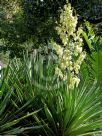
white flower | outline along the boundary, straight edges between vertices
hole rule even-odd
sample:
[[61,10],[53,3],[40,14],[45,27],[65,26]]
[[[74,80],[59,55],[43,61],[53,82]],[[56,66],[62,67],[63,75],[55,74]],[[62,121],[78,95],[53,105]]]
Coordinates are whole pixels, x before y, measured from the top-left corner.
[[82,53],[82,47],[78,47],[77,45],[76,50],[77,53]]
[[79,62],[80,60],[82,62],[86,57],[86,53],[87,52],[83,51],[80,56],[79,58]]
[[80,80],[78,77],[74,77],[73,79],[75,83],[76,87],[78,87]]
[[61,68],[60,70],[57,66],[55,69],[55,74],[57,75],[62,79],[63,78],[63,74],[61,70]]
[[57,48],[57,50],[56,51],[59,56],[62,56],[63,54],[63,49],[61,48]]
[[62,79],[64,81],[68,80],[67,79],[67,75],[64,75]]
[[65,70],[67,66],[62,62],[60,65],[61,69]]
[[67,41],[65,41],[64,44],[64,46],[67,46]]
[[76,63],[75,62],[74,67],[75,73],[78,74],[80,69],[80,64]]
[[78,38],[82,33],[82,29],[83,28],[79,27],[77,32]]
[[62,56],[63,54],[63,48],[59,45],[58,45],[54,42],[52,42],[52,45],[55,50],[57,54],[57,55]]

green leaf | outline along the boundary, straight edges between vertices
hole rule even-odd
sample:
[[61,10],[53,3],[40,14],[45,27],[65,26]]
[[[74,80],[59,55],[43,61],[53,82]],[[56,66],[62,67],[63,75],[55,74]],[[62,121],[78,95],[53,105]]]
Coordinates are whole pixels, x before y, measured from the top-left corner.
[[87,35],[85,31],[83,31],[82,34],[85,40],[86,41],[89,48],[91,51],[93,48],[93,46],[91,44],[90,40],[89,40]]

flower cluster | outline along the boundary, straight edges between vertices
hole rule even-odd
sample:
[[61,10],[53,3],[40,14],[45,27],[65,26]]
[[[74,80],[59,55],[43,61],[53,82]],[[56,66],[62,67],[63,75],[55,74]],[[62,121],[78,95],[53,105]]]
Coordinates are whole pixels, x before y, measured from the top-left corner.
[[61,40],[62,40],[63,45],[58,45],[58,44],[54,42],[52,43],[53,45],[54,50],[55,50],[58,57],[59,62],[56,68],[55,69],[55,73],[60,79],[68,81],[69,87],[70,88],[74,88],[75,86],[77,87],[80,81],[79,75],[80,67],[82,63],[86,56],[86,52],[84,51],[83,50],[83,41],[81,36],[82,32],[82,28],[80,26],[77,30],[76,28],[77,24],[77,16],[73,16],[73,11],[70,4],[64,6],[64,10],[62,12],[61,10],[60,21],[56,29],[59,35]]

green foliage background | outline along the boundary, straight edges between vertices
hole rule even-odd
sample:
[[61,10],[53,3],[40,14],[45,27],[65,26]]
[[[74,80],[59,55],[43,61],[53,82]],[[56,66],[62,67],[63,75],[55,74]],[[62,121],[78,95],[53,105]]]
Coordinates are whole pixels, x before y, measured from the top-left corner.
[[[61,1],[55,0],[51,1],[51,0],[46,1],[34,0],[7,0],[1,0],[0,9],[0,50],[3,51],[10,51],[10,56],[12,57],[16,56],[21,57],[22,55],[22,51],[29,49],[30,51],[35,48],[39,48],[39,46],[49,45],[48,44],[49,39],[54,38],[58,43],[59,41],[60,43],[59,38],[55,38],[57,34],[56,33],[55,28],[56,24],[55,22],[59,20],[59,13],[60,15],[59,9],[61,9],[66,2],[66,0],[59,0]],[[88,20],[93,23],[98,23],[102,22],[102,10],[101,12],[102,1],[98,0],[76,0],[78,1],[69,0],[76,10],[77,14],[79,14],[79,18],[80,22],[84,20],[84,19]]]

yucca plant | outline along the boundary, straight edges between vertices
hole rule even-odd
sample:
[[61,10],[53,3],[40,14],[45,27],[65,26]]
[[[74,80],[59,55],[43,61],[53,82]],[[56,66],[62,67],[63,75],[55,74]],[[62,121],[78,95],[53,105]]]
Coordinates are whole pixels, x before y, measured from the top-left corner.
[[[0,81],[0,135],[27,135],[31,130],[36,129],[36,130],[43,126],[36,126],[36,122],[35,124],[33,117],[32,119],[33,114],[35,116],[38,112],[40,110],[37,101],[39,96],[35,95],[34,96],[35,91],[32,85],[31,80],[28,73],[29,71],[28,66],[26,62],[29,62],[26,60],[21,62],[16,59],[12,61],[11,61],[7,68],[4,70],[2,79]],[[29,60],[29,57],[28,58]]]
[[51,92],[47,91],[46,93],[47,94],[43,96],[42,100],[46,117],[44,118],[40,117],[42,121],[42,123],[45,127],[42,130],[45,136],[80,136],[84,135],[87,136],[91,136],[98,132],[101,132],[102,130],[102,106],[101,102],[102,98],[102,92],[101,94],[102,89],[98,88],[96,83],[92,83],[94,84],[91,86],[86,82],[83,83],[85,84],[80,87],[73,90],[68,90],[67,86],[63,85],[63,86],[56,90],[52,90]]
[[102,131],[102,104],[101,106],[102,97],[101,88],[98,87],[98,83],[91,86],[86,82],[84,82],[84,85],[80,85],[78,88],[74,88],[74,90],[68,90],[68,86],[66,83],[60,84],[52,77],[49,81],[47,77],[48,75],[53,77],[53,71],[50,75],[52,66],[49,68],[48,73],[45,70],[46,66],[44,64],[43,57],[38,54],[36,57],[32,56],[31,57],[26,53],[22,62],[21,62],[16,59],[12,61],[4,72],[4,77],[1,81],[0,96],[0,135],[29,135],[27,136],[33,135],[40,136],[38,135],[45,136],[73,136],[86,135],[84,136],[90,135],[94,135],[96,132],[99,133]]
[[[38,129],[43,126],[41,124],[39,127],[35,121],[35,117],[40,109],[40,113],[43,106],[41,100],[44,93],[44,90],[48,89],[48,86],[54,82],[48,77],[49,73],[51,78],[52,69],[48,68],[47,72],[46,69],[49,65],[49,60],[46,67],[45,62],[45,58],[36,51],[32,54],[34,55],[29,55],[28,52],[25,53],[24,58],[20,60],[16,58],[10,61],[9,65],[3,70],[3,74],[1,79],[0,82],[0,128],[0,135],[11,135],[26,134],[30,135],[30,132],[31,134],[33,129],[33,134],[37,133],[36,132],[35,130],[39,130]],[[53,70],[53,65],[52,67],[50,62],[50,66]]]

